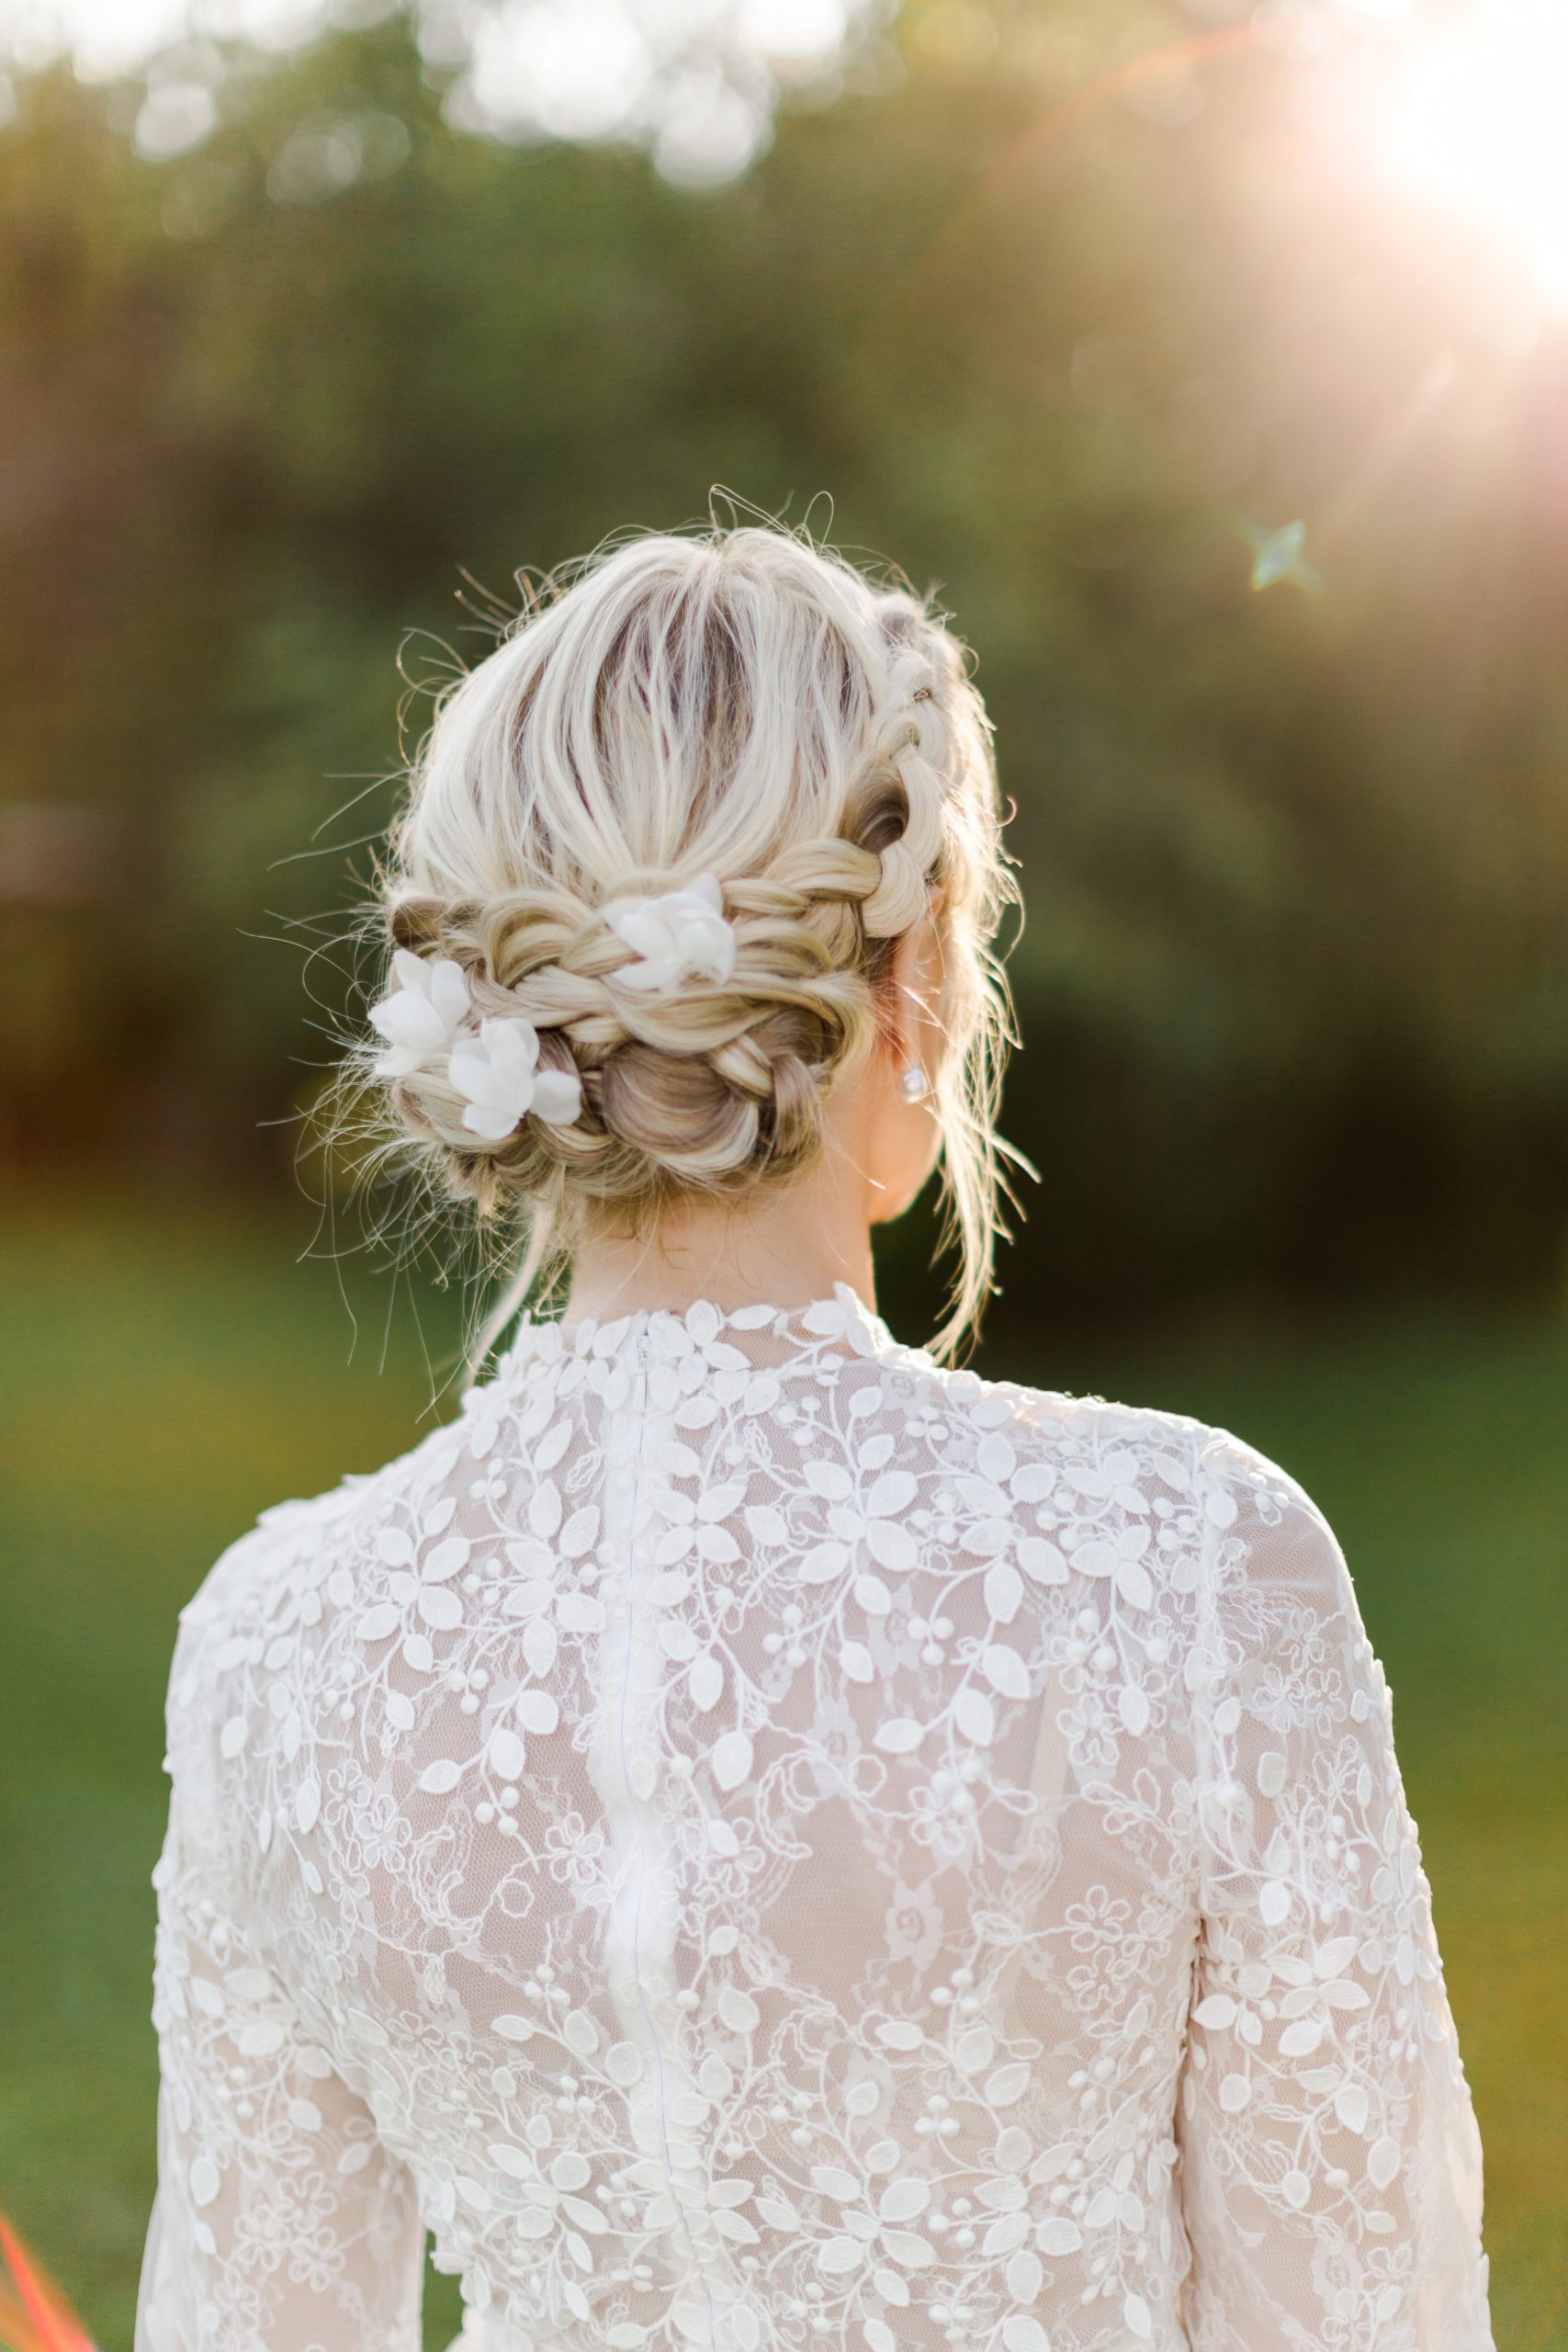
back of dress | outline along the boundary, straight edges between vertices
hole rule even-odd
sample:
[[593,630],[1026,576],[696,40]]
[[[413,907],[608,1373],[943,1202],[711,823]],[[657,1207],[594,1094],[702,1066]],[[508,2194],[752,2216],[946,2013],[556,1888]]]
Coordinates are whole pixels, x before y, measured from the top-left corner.
[[137,2337],[142,2352],[414,2352],[424,2226],[464,2282],[470,2336],[489,2352],[755,2352],[774,2346],[850,2352],[1483,2352],[1488,2346],[1479,2146],[1391,1740],[1388,1695],[1334,1539],[1299,1489],[1262,1459],[1193,1422],[984,1384],[904,1350],[846,1292],[815,1307],[530,1327],[455,1423],[382,1474],[274,1514],[223,1559],[186,1614],[169,1701],[174,1801],[160,1890],[161,2179]]

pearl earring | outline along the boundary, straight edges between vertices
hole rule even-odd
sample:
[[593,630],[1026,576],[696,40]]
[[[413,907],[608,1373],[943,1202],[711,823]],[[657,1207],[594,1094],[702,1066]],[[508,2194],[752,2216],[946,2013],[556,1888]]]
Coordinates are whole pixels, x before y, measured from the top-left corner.
[[924,1100],[930,1091],[929,1080],[924,1068],[917,1062],[906,1068],[900,1076],[899,1090],[904,1100],[912,1104]]

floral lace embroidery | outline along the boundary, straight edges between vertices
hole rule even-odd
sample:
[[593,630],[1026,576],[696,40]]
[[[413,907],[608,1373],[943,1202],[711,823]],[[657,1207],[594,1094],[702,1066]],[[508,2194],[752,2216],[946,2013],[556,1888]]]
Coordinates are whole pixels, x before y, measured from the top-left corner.
[[497,2352],[1489,2352],[1479,2145],[1392,1742],[1388,1693],[1335,1541],[1299,1488],[1259,1456],[1194,1422],[942,1373],[842,1293],[809,1310],[639,1317],[569,1332],[532,1324],[455,1422],[380,1474],[272,1512],[223,1558],[185,1614],[170,1692],[171,1825],[159,1872],[160,2192],[144,2270],[138,2352],[415,2352],[423,2228],[464,2283],[469,2342]]

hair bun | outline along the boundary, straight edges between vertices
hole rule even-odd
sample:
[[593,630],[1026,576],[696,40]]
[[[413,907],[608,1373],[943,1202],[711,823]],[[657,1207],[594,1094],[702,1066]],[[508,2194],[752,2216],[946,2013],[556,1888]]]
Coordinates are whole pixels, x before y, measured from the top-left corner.
[[989,1113],[1003,1008],[984,952],[1005,892],[987,725],[955,642],[913,597],[876,591],[852,568],[774,528],[647,538],[624,543],[536,610],[441,705],[394,842],[381,896],[397,991],[374,1008],[381,1051],[366,1049],[397,1118],[449,1191],[491,1213],[511,1208],[529,1238],[529,1261],[570,1249],[586,1218],[653,1215],[681,1195],[735,1196],[802,1170],[819,1149],[830,1088],[873,1046],[892,943],[921,920],[940,888],[951,1069],[939,1089],[947,1182],[966,1246],[965,1312],[984,1292],[995,1186]]

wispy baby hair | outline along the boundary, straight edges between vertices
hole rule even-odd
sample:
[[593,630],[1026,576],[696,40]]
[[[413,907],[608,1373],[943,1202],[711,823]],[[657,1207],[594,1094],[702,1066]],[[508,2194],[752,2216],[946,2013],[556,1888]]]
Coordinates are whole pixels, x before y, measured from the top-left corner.
[[932,908],[942,951],[942,1057],[933,1078],[957,1272],[942,1347],[972,1324],[988,1289],[998,1186],[994,1118],[1007,1001],[989,947],[1010,884],[1002,854],[988,725],[957,641],[922,603],[781,527],[750,526],[626,538],[557,582],[440,704],[380,880],[380,905],[395,966],[396,1011],[377,1007],[385,1051],[367,1048],[394,1116],[450,1193],[515,1226],[519,1294],[544,1266],[563,1261],[592,1225],[644,1225],[692,1195],[735,1199],[802,1170],[820,1148],[826,1097],[868,1050],[884,1014],[896,942]]

